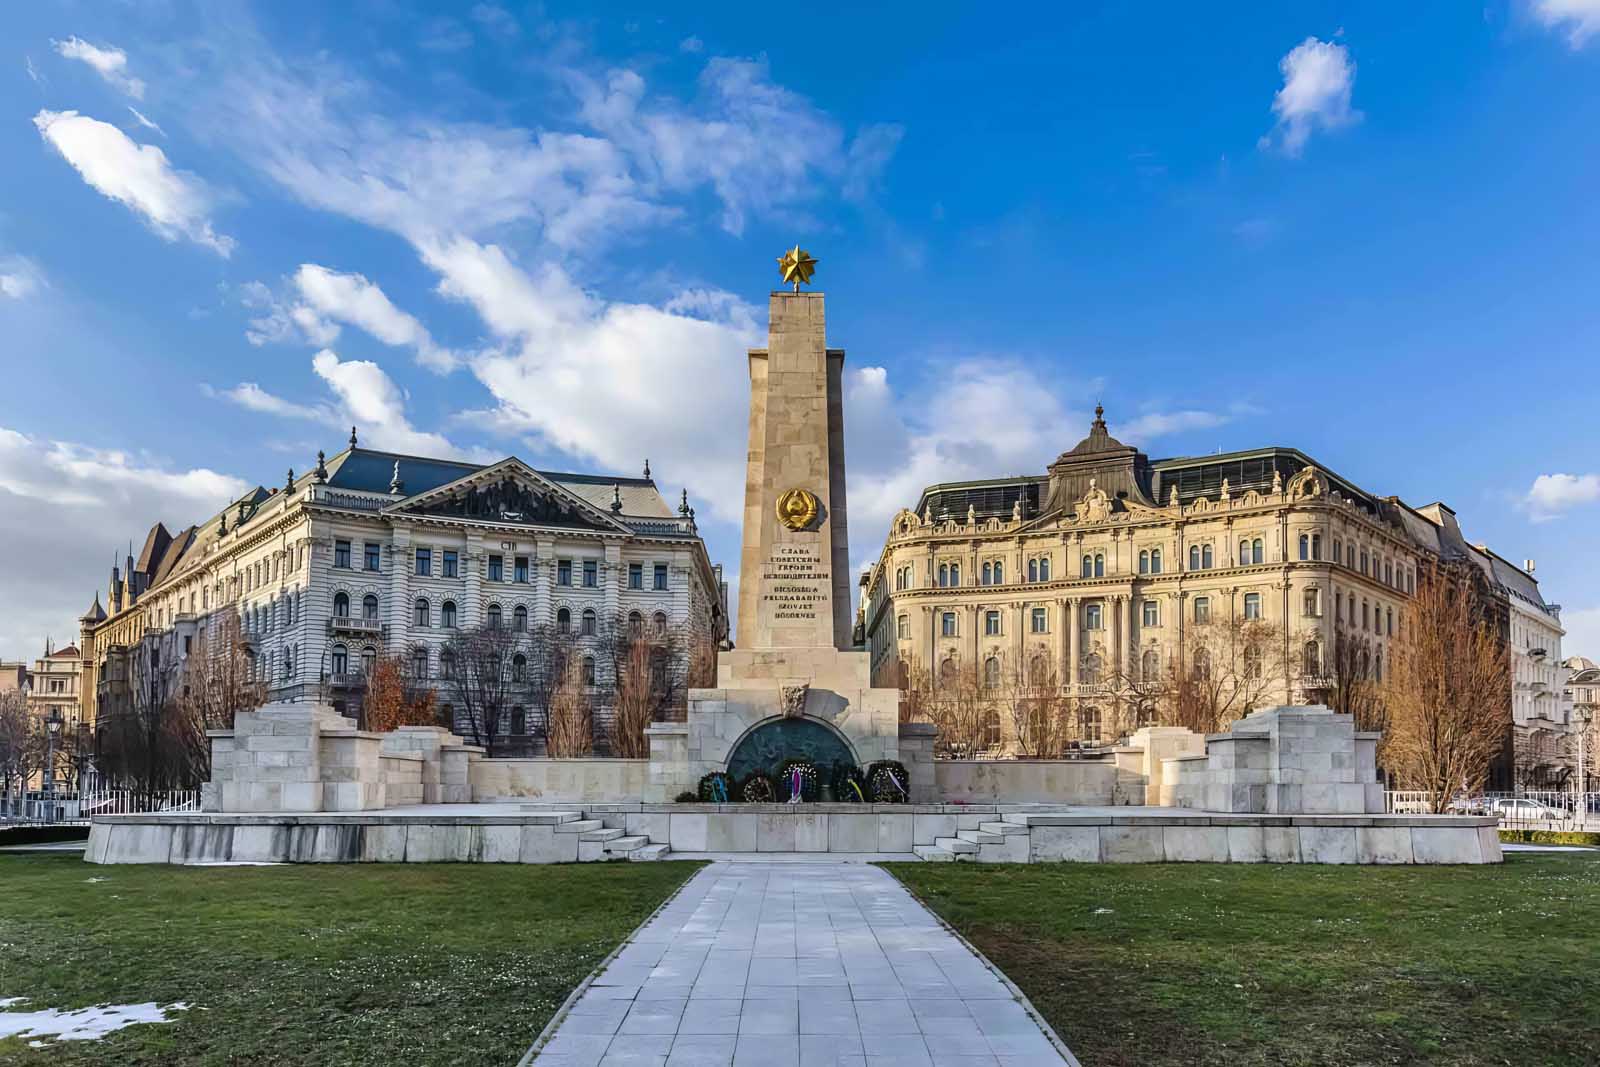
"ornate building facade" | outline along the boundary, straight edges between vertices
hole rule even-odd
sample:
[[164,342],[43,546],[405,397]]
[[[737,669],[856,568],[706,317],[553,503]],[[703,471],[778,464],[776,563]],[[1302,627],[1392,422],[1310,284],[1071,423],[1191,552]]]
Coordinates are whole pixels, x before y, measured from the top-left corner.
[[[1111,436],[1099,408],[1088,436],[1054,462],[1045,475],[930,486],[915,508],[895,515],[887,544],[864,581],[863,634],[872,656],[875,684],[891,685],[906,665],[922,665],[937,682],[969,667],[990,682],[1003,676],[1056,679],[1076,706],[1085,742],[1109,741],[1110,708],[1144,685],[1166,676],[1186,647],[1186,630],[1209,623],[1259,620],[1276,628],[1282,646],[1270,658],[1267,702],[1305,702],[1330,687],[1329,656],[1339,630],[1363,635],[1379,675],[1403,607],[1415,587],[1418,553],[1388,505],[1294,450],[1278,448],[1155,462]],[[996,747],[1006,748],[1013,739],[1004,717],[996,723]]]
[[126,699],[137,673],[129,668],[137,656],[172,668],[190,653],[199,630],[230,612],[237,615],[259,680],[267,685],[269,700],[303,700],[326,693],[341,710],[358,706],[370,665],[381,655],[403,655],[412,675],[437,681],[448,667],[439,657],[451,634],[492,623],[530,632],[542,626],[570,632],[580,644],[608,621],[696,635],[719,643],[727,634],[726,590],[719,567],[710,561],[686,497],[674,511],[649,477],[629,478],[538,471],[512,457],[487,466],[358,448],[354,430],[348,448],[330,459],[319,452],[315,469],[276,488],[257,487],[206,520],[172,534],[159,522],[149,533],[141,554],[112,569],[108,611],[98,599],[81,620],[84,686],[90,706]]

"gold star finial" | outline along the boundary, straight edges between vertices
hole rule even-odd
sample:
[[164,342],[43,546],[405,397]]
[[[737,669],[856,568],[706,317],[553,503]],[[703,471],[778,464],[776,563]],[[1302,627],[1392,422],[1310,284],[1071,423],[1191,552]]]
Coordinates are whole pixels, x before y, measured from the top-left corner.
[[819,261],[797,245],[777,259],[783,283],[793,283],[795,292],[799,292],[801,283],[810,284],[811,278]]

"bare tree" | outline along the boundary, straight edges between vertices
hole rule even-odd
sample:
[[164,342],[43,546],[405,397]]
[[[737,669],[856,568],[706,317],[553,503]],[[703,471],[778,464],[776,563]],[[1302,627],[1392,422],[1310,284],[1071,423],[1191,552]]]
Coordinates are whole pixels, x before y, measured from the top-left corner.
[[1443,812],[1458,789],[1473,793],[1483,785],[1492,761],[1503,748],[1510,724],[1510,691],[1506,648],[1480,602],[1483,595],[1469,569],[1455,563],[1423,568],[1400,632],[1391,644],[1392,662],[1386,690],[1390,728],[1380,743],[1380,762],[1397,777],[1400,788],[1428,792],[1432,811]]
[[588,756],[593,752],[593,717],[590,678],[586,677],[584,657],[574,653],[565,656],[551,693],[548,709],[548,753],[552,758],[573,758]]
[[1187,626],[1178,655],[1170,659],[1164,675],[1157,681],[1144,680],[1144,689],[1154,703],[1162,725],[1180,726],[1201,734],[1217,732],[1231,722],[1265,704],[1268,694],[1274,691],[1286,673],[1284,661],[1284,627],[1266,620],[1235,617]]
[[442,672],[441,687],[453,705],[457,724],[462,724],[468,739],[492,753],[508,730],[511,707],[526,698],[528,663],[527,634],[501,626],[485,625],[472,630],[454,632],[441,651]]
[[41,767],[45,754],[40,746],[44,739],[36,724],[36,719],[27,709],[25,694],[19,691],[0,693],[0,813],[19,807],[14,797],[22,793],[32,777]]
[[197,633],[194,646],[183,661],[179,695],[184,711],[198,720],[201,731],[233,729],[238,712],[256,709],[266,702],[265,666],[257,663],[249,650],[238,615],[231,611],[223,611],[212,617]]
[[369,673],[361,711],[364,728],[371,731],[388,732],[401,726],[434,724],[437,717],[435,693],[427,684],[426,676],[416,677],[403,656],[382,656],[377,659]]
[[[1385,731],[1389,725],[1384,687],[1380,676],[1382,669],[1381,660],[1372,640],[1365,634],[1349,630],[1337,624],[1334,645],[1320,677],[1327,683],[1322,688],[1313,690],[1325,705],[1335,712],[1352,715],[1357,731]],[[1307,671],[1313,665],[1308,662],[1300,666]]]
[[991,676],[982,674],[976,666],[962,666],[948,659],[941,667],[936,679],[916,683],[929,693],[924,711],[939,730],[935,745],[936,755],[956,759],[976,758],[999,741],[999,716],[1000,678],[998,672]]
[[1053,759],[1063,755],[1074,732],[1067,701],[1048,657],[1036,656],[1028,669],[1016,664],[1002,679],[998,699],[1012,726],[1017,755],[1024,758]]
[[127,685],[116,690],[101,710],[99,764],[105,775],[127,788],[148,792],[195,788],[205,777],[210,766],[205,721],[177,688],[182,671],[171,656],[163,656],[162,642],[156,637],[136,644],[126,650]]

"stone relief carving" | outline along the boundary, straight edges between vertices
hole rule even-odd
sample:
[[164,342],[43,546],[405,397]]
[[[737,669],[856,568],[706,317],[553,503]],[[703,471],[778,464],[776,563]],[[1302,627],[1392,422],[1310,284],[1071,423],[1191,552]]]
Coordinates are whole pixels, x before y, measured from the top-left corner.
[[1089,490],[1076,507],[1076,518],[1081,522],[1102,522],[1110,519],[1111,505],[1109,495],[1097,486],[1096,479],[1091,478]]
[[1320,497],[1326,492],[1326,484],[1316,469],[1309,465],[1303,468],[1288,482],[1287,493],[1290,499],[1295,500]]
[[784,718],[790,719],[803,717],[810,685],[803,684],[794,686],[783,686],[780,691],[781,703]]

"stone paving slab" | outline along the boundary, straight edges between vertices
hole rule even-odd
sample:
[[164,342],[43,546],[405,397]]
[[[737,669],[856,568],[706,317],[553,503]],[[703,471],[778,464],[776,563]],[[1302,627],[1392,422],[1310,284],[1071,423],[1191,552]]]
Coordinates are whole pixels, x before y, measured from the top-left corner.
[[952,933],[887,872],[875,866],[842,862],[778,863],[740,860],[714,862],[701,871],[619,951],[576,1000],[530,1061],[538,1067],[619,1067],[629,1065],[716,1067],[1025,1067],[1072,1063],[1008,983]]

